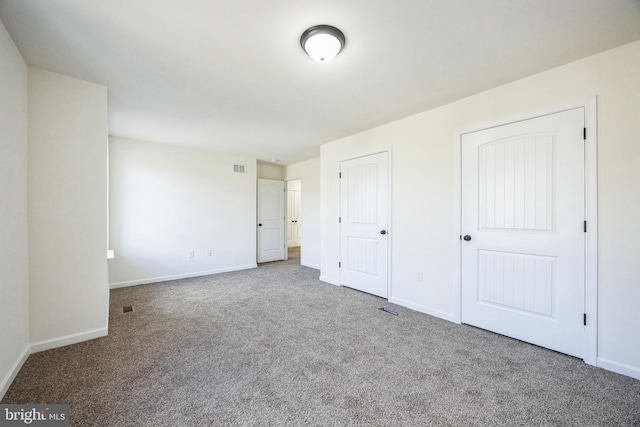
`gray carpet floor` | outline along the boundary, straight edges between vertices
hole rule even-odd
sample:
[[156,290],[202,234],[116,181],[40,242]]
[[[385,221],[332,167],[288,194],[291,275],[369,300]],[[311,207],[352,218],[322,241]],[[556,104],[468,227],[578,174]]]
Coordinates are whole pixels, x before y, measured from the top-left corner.
[[[70,403],[73,426],[557,426],[640,426],[640,381],[588,366],[580,360],[468,326],[458,325],[397,306],[371,295],[319,282],[318,271],[300,266],[295,251],[289,261],[264,264],[256,269],[183,280],[111,290],[110,336],[30,356],[1,403]],[[378,309],[384,306],[400,313],[396,317]],[[133,305],[133,312],[123,313],[123,307]]]

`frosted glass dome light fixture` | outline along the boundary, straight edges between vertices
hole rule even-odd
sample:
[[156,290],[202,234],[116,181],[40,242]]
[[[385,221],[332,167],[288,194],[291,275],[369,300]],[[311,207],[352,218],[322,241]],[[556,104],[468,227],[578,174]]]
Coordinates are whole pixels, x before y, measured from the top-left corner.
[[300,39],[301,48],[313,59],[319,62],[327,62],[334,58],[343,48],[345,44],[345,36],[339,29],[328,25],[317,25],[306,30],[302,35]]

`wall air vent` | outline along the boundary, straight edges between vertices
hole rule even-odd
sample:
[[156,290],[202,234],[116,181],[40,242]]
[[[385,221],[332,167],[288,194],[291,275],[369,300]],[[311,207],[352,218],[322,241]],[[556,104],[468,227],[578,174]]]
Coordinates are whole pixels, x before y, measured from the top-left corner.
[[245,165],[235,164],[233,166],[233,172],[238,173],[246,173],[246,167]]

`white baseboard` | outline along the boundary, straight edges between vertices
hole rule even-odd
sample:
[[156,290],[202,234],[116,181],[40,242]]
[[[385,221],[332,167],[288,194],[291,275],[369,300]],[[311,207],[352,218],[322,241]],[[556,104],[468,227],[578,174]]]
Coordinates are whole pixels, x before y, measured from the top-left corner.
[[393,298],[389,298],[389,302],[403,306],[419,312],[423,313],[446,320],[455,323],[457,323],[455,319],[455,315],[450,313],[445,312],[428,307],[417,304],[401,299],[391,297]]
[[339,283],[335,280],[331,278],[324,276],[320,275],[319,280],[333,285],[339,286]]
[[306,263],[302,263],[301,261],[301,265],[307,267],[312,268],[318,270],[320,270],[320,268],[319,266]]
[[38,342],[32,343],[30,347],[31,353],[34,353],[77,343],[97,338],[103,337],[108,335],[108,328],[102,328],[85,332]]
[[31,353],[29,344],[27,345],[10,370],[0,384],[0,401],[3,398],[11,384],[24,364]]
[[257,268],[257,264],[247,264],[249,265],[244,265],[226,268],[188,273],[173,275],[141,279],[114,283],[109,284],[111,290],[112,289],[141,285],[169,281],[203,276],[228,272]]
[[605,358],[597,358],[597,366],[603,369],[634,378],[640,380],[640,367],[623,364],[624,363],[615,362]]
[[101,337],[107,336],[108,332],[108,328],[101,328],[95,330],[48,340],[32,343],[25,348],[12,367],[0,384],[0,400],[4,397],[11,384],[26,361],[31,354],[47,350],[77,343]]

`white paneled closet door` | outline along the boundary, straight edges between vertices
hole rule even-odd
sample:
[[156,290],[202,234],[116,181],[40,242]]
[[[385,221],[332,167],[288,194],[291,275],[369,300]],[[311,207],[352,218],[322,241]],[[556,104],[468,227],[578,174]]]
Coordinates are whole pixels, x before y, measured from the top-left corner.
[[340,229],[341,238],[340,251],[340,284],[385,298],[388,298],[388,244],[389,240],[388,225],[388,154],[385,152],[341,162],[340,175],[341,202]]
[[585,206],[584,167],[584,108],[580,108],[462,135],[462,322],[480,327],[577,357],[584,358],[586,350],[583,318],[585,291],[585,237],[584,228]]
[[258,248],[257,261],[259,263],[281,260],[285,259],[285,197],[284,182],[282,181],[263,179],[258,179],[257,198],[257,218],[258,222],[257,233],[257,244]]

